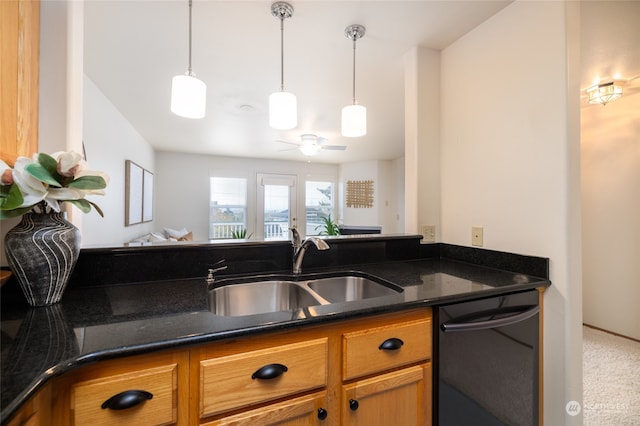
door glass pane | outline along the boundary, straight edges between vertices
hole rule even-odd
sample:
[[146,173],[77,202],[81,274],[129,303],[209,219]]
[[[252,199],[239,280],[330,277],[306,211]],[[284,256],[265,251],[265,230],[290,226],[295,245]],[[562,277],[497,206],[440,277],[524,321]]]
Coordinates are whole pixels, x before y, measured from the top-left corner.
[[324,229],[324,224],[323,219],[327,218],[331,215],[331,220],[335,222],[335,218],[333,214],[334,209],[333,196],[333,183],[329,182],[307,181],[305,195],[306,223],[306,235],[319,235]]
[[290,203],[290,186],[286,185],[275,185],[265,184],[264,189],[264,239],[287,239],[290,220],[290,213],[289,209]]

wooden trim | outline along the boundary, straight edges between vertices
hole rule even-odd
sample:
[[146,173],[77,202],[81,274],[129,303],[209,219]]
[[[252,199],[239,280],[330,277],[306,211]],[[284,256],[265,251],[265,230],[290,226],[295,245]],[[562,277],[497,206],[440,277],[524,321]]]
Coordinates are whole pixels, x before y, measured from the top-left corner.
[[640,343],[640,340],[635,338],[624,335],[614,332],[595,326],[589,324],[583,323],[583,326],[587,327],[607,333],[615,336],[631,340]]

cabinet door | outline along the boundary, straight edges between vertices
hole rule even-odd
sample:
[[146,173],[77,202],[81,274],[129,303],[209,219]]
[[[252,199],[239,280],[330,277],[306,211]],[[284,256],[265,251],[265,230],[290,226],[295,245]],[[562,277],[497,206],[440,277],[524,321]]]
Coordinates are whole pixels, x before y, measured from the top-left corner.
[[401,425],[405,426],[418,425],[430,424],[430,419],[425,419],[425,404],[431,404],[425,388],[425,381],[428,375],[427,365],[421,366],[415,366],[351,383],[343,386],[341,403],[342,417],[341,425],[384,426]]
[[327,406],[327,399],[325,391],[297,398],[248,411],[203,424],[203,426],[255,426],[268,425],[289,426],[310,426],[315,425],[320,426],[325,424],[330,413],[326,412]]

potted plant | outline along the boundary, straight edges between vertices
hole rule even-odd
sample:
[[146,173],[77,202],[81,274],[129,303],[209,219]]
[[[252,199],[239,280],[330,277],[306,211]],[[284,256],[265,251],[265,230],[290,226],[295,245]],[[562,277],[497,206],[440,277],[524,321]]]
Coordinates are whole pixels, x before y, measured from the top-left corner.
[[5,235],[5,250],[9,264],[30,306],[44,306],[59,302],[80,252],[80,231],[66,219],[61,211],[61,203],[70,203],[86,214],[93,208],[103,217],[103,212],[96,204],[86,199],[86,195],[103,195],[109,179],[107,175],[101,172],[88,170],[88,166],[80,154],[73,152],[58,152],[51,155],[43,153],[36,154],[33,158],[18,157],[13,168],[0,159],[0,219],[22,217],[20,222]]
[[323,223],[315,227],[316,231],[319,227],[324,229],[318,234],[320,235],[335,236],[340,235],[340,232],[338,223],[333,221],[330,214],[328,217],[323,217],[322,220]]

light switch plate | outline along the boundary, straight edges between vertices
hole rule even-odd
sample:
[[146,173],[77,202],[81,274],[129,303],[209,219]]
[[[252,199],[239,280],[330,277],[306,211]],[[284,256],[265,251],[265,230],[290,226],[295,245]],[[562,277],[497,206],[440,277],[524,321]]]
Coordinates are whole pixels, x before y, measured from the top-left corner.
[[482,247],[483,245],[483,227],[472,227],[472,245],[475,246]]
[[436,238],[435,225],[422,225],[421,229],[423,238],[423,242],[435,242]]

